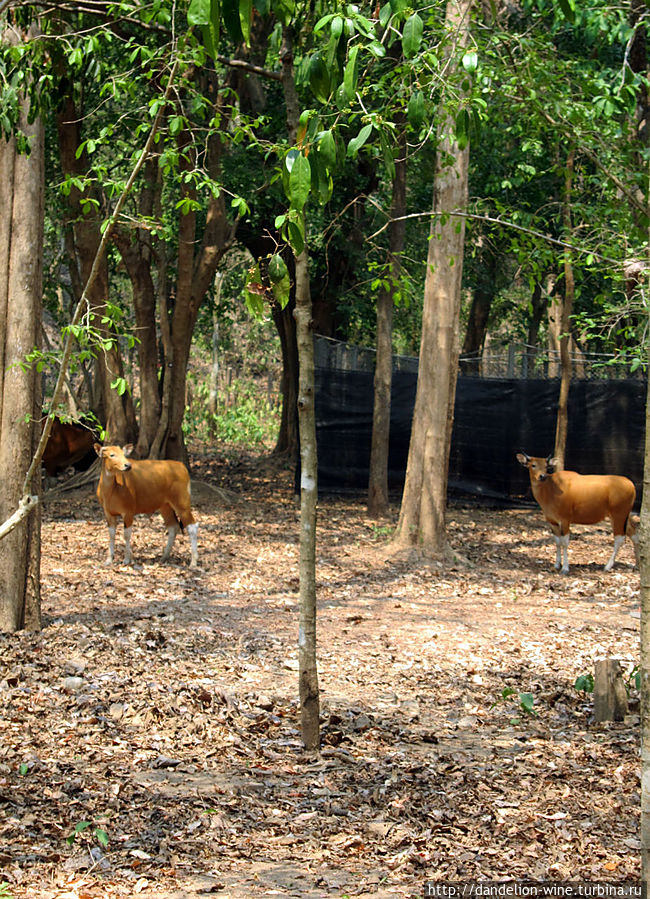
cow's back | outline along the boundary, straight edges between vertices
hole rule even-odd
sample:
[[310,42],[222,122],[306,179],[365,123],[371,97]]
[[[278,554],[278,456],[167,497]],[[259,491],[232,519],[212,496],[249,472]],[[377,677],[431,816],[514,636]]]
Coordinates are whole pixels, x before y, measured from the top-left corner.
[[149,514],[158,511],[163,503],[184,508],[190,505],[190,478],[187,468],[180,462],[172,460],[132,460],[130,470],[125,473],[125,485],[134,499],[136,513]]

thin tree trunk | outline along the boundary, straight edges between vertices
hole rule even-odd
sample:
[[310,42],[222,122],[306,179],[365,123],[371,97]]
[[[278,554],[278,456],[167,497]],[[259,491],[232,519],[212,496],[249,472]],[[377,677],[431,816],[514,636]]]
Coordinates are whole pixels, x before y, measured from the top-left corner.
[[534,287],[531,299],[531,314],[528,322],[526,355],[527,359],[527,364],[526,368],[528,377],[535,376],[536,361],[539,350],[538,345],[541,323],[546,306],[546,299],[542,291],[541,283],[537,282]]
[[[568,401],[572,374],[570,317],[572,313],[575,291],[573,270],[570,251],[565,248],[564,259],[565,291],[561,310],[560,335],[560,352],[561,374],[560,391],[558,403],[554,454],[558,460],[558,468],[564,468],[568,427]],[[566,237],[569,241],[571,233],[571,198],[575,156],[573,148],[568,155],[565,181],[563,219]]]
[[283,364],[282,369],[282,402],[281,421],[276,445],[273,451],[273,455],[284,455],[292,462],[297,461],[298,453],[298,373],[299,369],[294,310],[296,300],[292,300],[283,308],[273,303],[272,314],[280,340]]
[[482,270],[482,274],[473,293],[464,340],[461,353],[462,358],[460,364],[461,371],[465,374],[478,375],[480,370],[481,354],[484,345],[492,303],[497,289],[497,257],[493,248],[488,246],[481,255],[480,259]]
[[[18,506],[22,496],[22,490],[40,435],[41,396],[39,375],[35,366],[22,367],[28,353],[40,345],[41,333],[43,217],[44,213],[44,134],[41,119],[29,123],[29,102],[24,98],[19,128],[30,138],[31,151],[29,156],[17,154],[14,139],[0,141],[0,207],[3,211],[0,227],[0,436],[0,521],[5,521]],[[40,628],[40,506],[18,524],[0,543],[0,632]],[[9,32],[4,39],[13,40]]]
[[213,301],[212,322],[212,355],[210,373],[208,404],[208,410],[210,417],[209,427],[213,437],[216,437],[216,423],[215,418],[218,411],[218,389],[219,367],[219,322],[218,311],[223,281],[223,272],[217,272],[215,279],[215,288]]
[[[422,331],[417,389],[403,498],[395,540],[399,544],[417,546],[426,556],[439,556],[446,548],[446,503],[447,477],[459,350],[459,326],[465,221],[448,214],[465,209],[467,198],[469,147],[460,150],[454,139],[454,120],[443,101],[440,111],[438,133],[438,147],[433,197],[433,213],[425,285]],[[446,26],[454,47],[450,49],[446,82],[453,83],[456,65],[469,38],[471,0],[449,0],[446,9]]]
[[403,122],[398,138],[393,182],[386,281],[379,294],[377,304],[376,361],[374,380],[374,402],[368,492],[368,513],[372,516],[378,518],[387,514],[389,506],[388,485],[388,467],[391,409],[393,312],[401,269],[401,255],[403,251],[405,236],[407,147],[405,125]]
[[[641,715],[640,720],[641,746],[641,817],[640,826],[642,882],[646,888],[643,895],[648,896],[647,890],[650,879],[650,382],[649,380],[646,407],[646,432],[643,491],[639,537],[640,595],[641,609],[640,642]],[[650,364],[650,350],[647,360]]]
[[[308,250],[306,243],[303,251],[295,256],[296,334],[299,362],[298,410],[301,464],[300,559],[299,682],[302,739],[307,750],[318,750],[320,742],[320,706],[317,661],[316,610],[316,575],[317,452],[315,419],[314,356]],[[299,119],[299,103],[294,79],[293,58],[293,35],[289,26],[284,26],[281,52],[283,83],[287,115],[289,146],[295,146]]]

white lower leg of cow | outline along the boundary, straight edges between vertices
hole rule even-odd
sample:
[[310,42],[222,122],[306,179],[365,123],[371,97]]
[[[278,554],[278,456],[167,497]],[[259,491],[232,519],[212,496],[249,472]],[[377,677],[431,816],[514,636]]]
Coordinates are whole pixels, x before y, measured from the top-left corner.
[[560,537],[554,534],[554,539],[556,546],[556,554],[555,569],[558,570],[561,568],[562,561],[561,554],[561,550]]
[[569,536],[568,534],[558,538],[559,542],[559,549],[561,549],[563,558],[563,563],[561,569],[561,573],[568,574],[569,570],[568,554]]
[[169,557],[177,535],[180,529],[178,523],[173,523],[168,526],[168,539],[161,560],[166,561]]
[[190,540],[191,548],[191,568],[197,567],[198,561],[198,526],[197,522],[192,524],[188,525],[187,529]]
[[614,541],[614,547],[613,552],[609,560],[605,566],[605,571],[610,571],[614,565],[616,557],[620,548],[625,540],[625,536],[615,536]]
[[125,549],[124,560],[124,564],[127,565],[131,564],[132,560],[131,541],[132,527],[126,528],[125,526],[124,531]]
[[108,553],[106,559],[106,564],[112,564],[114,559],[115,547],[116,526],[109,526],[109,544]]

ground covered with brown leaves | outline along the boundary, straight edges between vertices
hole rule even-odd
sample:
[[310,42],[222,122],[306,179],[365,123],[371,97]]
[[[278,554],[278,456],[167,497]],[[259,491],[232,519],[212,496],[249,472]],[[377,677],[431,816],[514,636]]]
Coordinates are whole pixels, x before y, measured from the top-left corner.
[[571,573],[562,577],[551,568],[555,557],[539,512],[452,506],[448,533],[459,558],[454,563],[426,564],[391,551],[386,530],[367,518],[361,499],[323,499],[319,507],[318,582],[322,752],[316,756],[302,752],[297,706],[298,522],[290,475],[254,458],[235,465],[203,457],[195,467],[201,570],[190,572],[188,542],[179,537],[169,565],[158,564],[165,537],[160,517],[135,521],[135,568],[103,566],[108,536],[91,488],[47,507],[43,529],[43,631],[0,637],[0,882],[14,899],[261,897],[422,897],[427,882],[518,879],[616,882],[639,878],[639,801],[638,722],[632,689],[631,712],[623,723],[594,725],[591,696],[576,691],[573,683],[601,657],[617,657],[631,670],[638,657],[638,573],[628,544],[611,574],[601,570],[612,549],[606,526],[578,528],[570,547]]

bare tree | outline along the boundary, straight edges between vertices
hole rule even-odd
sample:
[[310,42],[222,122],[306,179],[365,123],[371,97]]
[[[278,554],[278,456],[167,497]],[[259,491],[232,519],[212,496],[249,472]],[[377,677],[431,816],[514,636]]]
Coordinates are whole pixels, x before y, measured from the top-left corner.
[[[317,750],[320,742],[320,706],[316,646],[316,537],[317,487],[317,459],[315,413],[314,358],[312,323],[312,306],[309,277],[309,257],[306,241],[301,253],[294,252],[295,264],[295,317],[299,367],[298,408],[301,471],[300,554],[299,686],[302,737],[306,750]],[[290,26],[284,26],[281,55],[289,140],[290,147],[296,145],[300,109],[295,82],[293,60],[293,34]]]
[[376,518],[386,515],[389,506],[388,489],[388,468],[391,408],[393,310],[398,286],[405,235],[406,193],[406,124],[402,120],[398,140],[398,150],[392,188],[391,221],[389,228],[389,244],[385,282],[378,297],[377,310],[376,361],[374,379],[374,404],[368,494],[368,513]]

